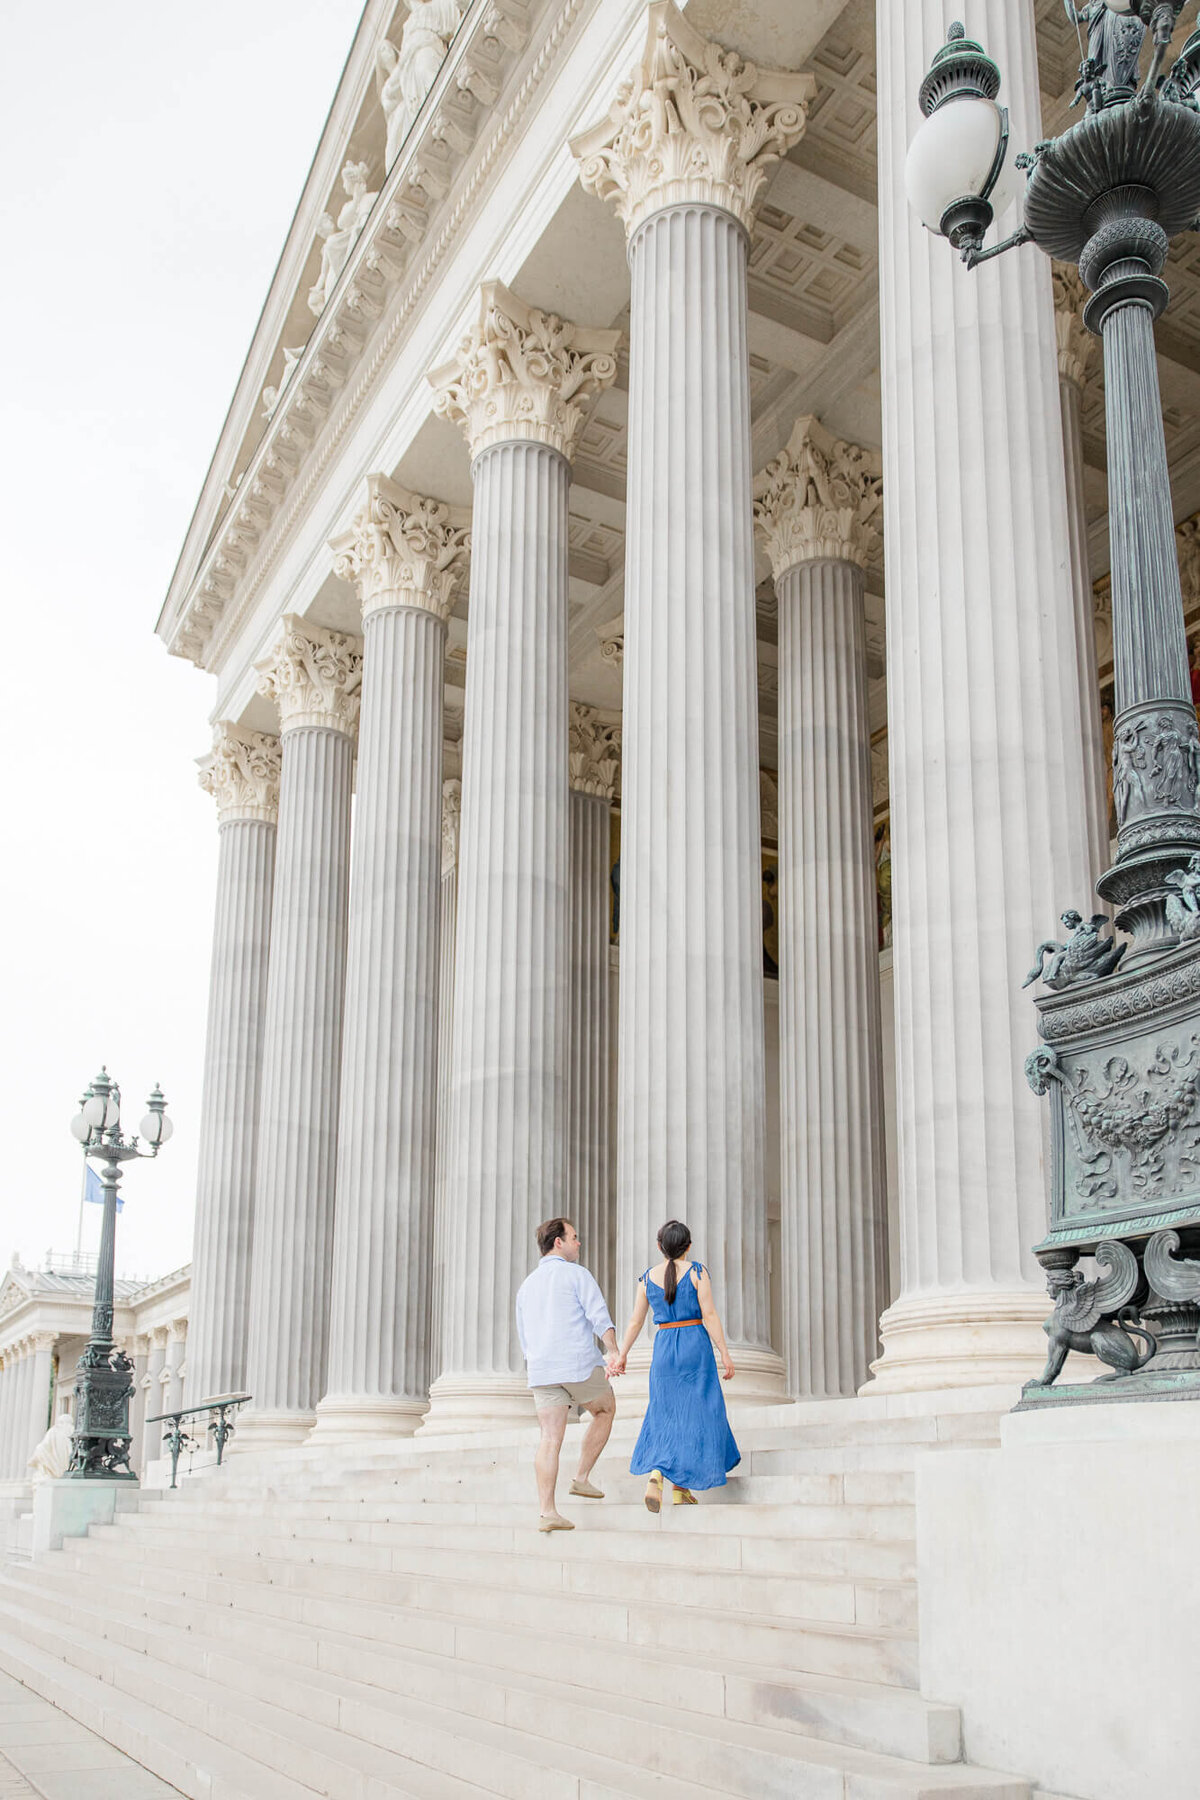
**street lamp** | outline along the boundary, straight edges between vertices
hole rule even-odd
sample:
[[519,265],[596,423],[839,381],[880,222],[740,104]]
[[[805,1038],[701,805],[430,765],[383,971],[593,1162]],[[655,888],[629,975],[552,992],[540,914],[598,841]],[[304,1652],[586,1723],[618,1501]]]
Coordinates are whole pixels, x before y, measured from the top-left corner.
[[155,1157],[174,1131],[160,1087],[154,1087],[139,1129],[141,1136],[124,1137],[121,1132],[119,1088],[103,1067],[86,1091],[70,1127],[85,1156],[99,1160],[104,1199],[91,1336],[77,1364],[75,1432],[69,1478],[137,1480],[130,1464],[129,1400],[133,1393],[132,1361],[113,1341],[113,1317],[116,1215],[122,1162]]
[[[1067,8],[1090,32],[1075,97],[1086,106],[1078,123],[1013,161],[1027,175],[1020,226],[1007,240],[983,248],[1000,206],[1009,139],[998,66],[955,24],[935,57],[918,96],[924,120],[910,147],[906,175],[910,202],[929,228],[946,237],[969,268],[1030,241],[1051,257],[1076,265],[1090,293],[1083,321],[1104,343],[1115,688],[1113,779],[1118,831],[1116,859],[1096,885],[1129,943],[1115,944],[1103,915],[1064,912],[1067,941],[1046,940],[1027,983],[1046,982],[1037,1002],[1042,1045],[1026,1062],[1030,1086],[1051,1098],[1053,1155],[1050,1232],[1035,1248],[1056,1306],[1046,1328],[1052,1351],[1041,1380],[1028,1385],[1024,1405],[1068,1400],[1200,1396],[1200,1263],[1178,1253],[1200,1249],[1200,739],[1191,688],[1153,329],[1170,296],[1161,274],[1171,236],[1197,228],[1200,205],[1200,30],[1193,33],[1168,76],[1161,73],[1184,1],[1106,0],[1105,8]],[[1069,1349],[1094,1353],[1106,1367],[1106,1385],[1053,1386]],[[1088,1280],[1076,1264],[1094,1255],[1101,1274]]]

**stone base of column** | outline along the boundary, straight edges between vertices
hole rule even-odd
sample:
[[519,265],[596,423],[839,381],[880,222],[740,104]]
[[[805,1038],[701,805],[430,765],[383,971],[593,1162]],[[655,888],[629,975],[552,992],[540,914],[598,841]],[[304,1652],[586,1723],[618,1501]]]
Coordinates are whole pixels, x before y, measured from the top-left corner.
[[329,1395],[318,1403],[315,1426],[306,1440],[311,1443],[325,1443],[358,1439],[409,1436],[417,1430],[428,1409],[427,1400],[399,1397],[343,1395]]
[[235,1436],[230,1445],[246,1451],[255,1451],[295,1446],[303,1443],[315,1424],[315,1412],[281,1411],[274,1412],[253,1410],[237,1418]]
[[483,1373],[479,1374],[456,1374],[440,1377],[431,1386],[429,1409],[420,1425],[421,1435],[468,1432],[536,1423],[536,1414],[533,1399],[524,1375]]
[[872,1377],[858,1390],[862,1396],[1020,1383],[1038,1374],[1045,1362],[1046,1342],[1041,1326],[1052,1310],[1047,1294],[1033,1286],[1022,1289],[949,1293],[903,1298],[881,1315],[880,1330],[884,1354],[871,1365]]

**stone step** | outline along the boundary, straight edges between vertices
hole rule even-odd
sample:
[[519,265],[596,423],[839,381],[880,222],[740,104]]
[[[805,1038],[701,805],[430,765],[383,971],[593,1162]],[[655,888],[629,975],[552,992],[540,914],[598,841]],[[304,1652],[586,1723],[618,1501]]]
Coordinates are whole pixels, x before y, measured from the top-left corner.
[[[737,1613],[890,1626],[916,1630],[915,1587],[910,1583],[854,1579],[828,1573],[799,1579],[774,1568],[757,1572],[714,1569],[694,1551],[691,1566],[662,1567],[651,1555],[641,1562],[576,1557],[557,1547],[574,1533],[529,1534],[518,1548],[496,1551],[459,1547],[433,1550],[401,1534],[392,1544],[309,1540],[272,1534],[265,1528],[233,1534],[153,1531],[138,1548],[143,1562],[168,1567],[208,1567],[219,1573],[236,1558],[425,1576],[541,1592],[577,1592],[630,1602],[683,1603],[701,1585],[711,1604]],[[89,1540],[122,1552],[132,1536],[120,1526],[92,1529]]]
[[[486,1721],[436,1702],[380,1692],[355,1677],[325,1668],[281,1671],[261,1656],[231,1657],[222,1647],[169,1630],[153,1630],[141,1657],[72,1623],[69,1634],[16,1607],[9,1610],[37,1645],[70,1644],[73,1662],[93,1657],[112,1669],[118,1686],[135,1681],[160,1706],[168,1693],[216,1708],[212,1688],[223,1690],[237,1718],[265,1717],[267,1731],[278,1734],[286,1717],[297,1723],[291,1759],[304,1778],[336,1800],[356,1798],[360,1790],[346,1763],[363,1763],[365,1753],[412,1758],[417,1737],[420,1760],[440,1770],[451,1757],[460,1772],[486,1749],[489,1791],[523,1800],[575,1800],[585,1776],[606,1780],[612,1792],[630,1796],[717,1793],[752,1800],[917,1800],[920,1795],[991,1796],[991,1800],[1028,1800],[1028,1784],[988,1772],[941,1766],[917,1768],[896,1759],[697,1714],[681,1726],[674,1711],[628,1697],[619,1704],[565,1684],[509,1685],[503,1692],[503,1722]],[[344,1760],[337,1765],[322,1752],[322,1736],[335,1736]]]
[[[673,1531],[671,1522],[646,1514],[641,1526],[620,1532],[597,1530],[597,1505],[565,1497],[559,1506],[579,1529],[544,1539],[534,1532],[526,1512],[523,1527],[468,1522],[431,1524],[421,1519],[343,1519],[288,1512],[271,1516],[279,1540],[318,1544],[409,1544],[438,1549],[517,1553],[536,1537],[540,1552],[570,1559],[647,1562],[660,1566],[738,1569],[795,1574],[851,1573],[860,1578],[912,1580],[915,1573],[915,1551],[911,1543],[871,1540],[782,1538]],[[231,1543],[252,1515],[163,1512],[123,1519],[120,1529],[131,1543],[143,1533],[146,1541],[174,1542],[181,1531],[208,1548]]]
[[493,1716],[496,1687],[517,1678],[562,1682],[617,1698],[634,1698],[676,1709],[778,1728],[920,1762],[952,1762],[961,1754],[958,1709],[929,1703],[914,1691],[731,1662],[717,1646],[694,1644],[685,1660],[644,1647],[615,1645],[509,1626],[499,1629],[454,1621],[424,1645],[392,1644],[291,1619],[279,1625],[226,1604],[139,1588],[63,1579],[55,1586],[34,1575],[22,1579],[40,1613],[68,1621],[84,1607],[101,1615],[104,1635],[144,1652],[147,1624],[157,1623],[190,1638],[203,1633],[238,1652],[278,1662],[328,1668],[395,1691],[437,1699],[452,1681],[455,1706]]
[[197,1556],[191,1563],[136,1563],[99,1541],[76,1540],[34,1566],[39,1573],[57,1562],[57,1573],[70,1581],[108,1580],[116,1587],[126,1582],[205,1599],[219,1594],[226,1602],[279,1618],[293,1618],[388,1641],[413,1641],[404,1634],[436,1615],[592,1637],[610,1643],[631,1642],[687,1652],[705,1630],[724,1645],[731,1660],[911,1687],[917,1684],[916,1642],[912,1634],[898,1629],[838,1622],[764,1618],[694,1606],[617,1601],[582,1592],[531,1592],[444,1578],[349,1569],[266,1559]]

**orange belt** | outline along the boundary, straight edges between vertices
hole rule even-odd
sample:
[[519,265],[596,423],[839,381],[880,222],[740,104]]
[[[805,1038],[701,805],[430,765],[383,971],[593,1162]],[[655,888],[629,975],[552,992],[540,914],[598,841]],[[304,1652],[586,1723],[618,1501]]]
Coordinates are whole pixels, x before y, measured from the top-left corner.
[[696,1318],[679,1320],[660,1322],[656,1329],[669,1329],[701,1324],[703,1320]]

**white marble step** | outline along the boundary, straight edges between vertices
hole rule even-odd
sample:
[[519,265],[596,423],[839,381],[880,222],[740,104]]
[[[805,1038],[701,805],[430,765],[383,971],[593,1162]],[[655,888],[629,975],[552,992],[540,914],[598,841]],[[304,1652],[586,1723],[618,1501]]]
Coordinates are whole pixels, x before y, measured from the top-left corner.
[[692,1605],[618,1601],[583,1592],[534,1592],[435,1577],[351,1570],[319,1564],[282,1563],[268,1559],[199,1556],[160,1565],[130,1558],[99,1542],[78,1539],[59,1553],[58,1571],[80,1582],[98,1579],[221,1600],[273,1618],[293,1618],[390,1641],[413,1641],[410,1633],[436,1615],[587,1636],[609,1643],[638,1643],[686,1652],[697,1642],[721,1641],[732,1660],[913,1687],[917,1679],[916,1643],[909,1631],[850,1623],[764,1618]]
[[202,1633],[241,1653],[353,1675],[390,1690],[436,1699],[453,1683],[455,1706],[491,1716],[497,1690],[513,1680],[550,1680],[618,1698],[633,1698],[686,1712],[775,1727],[920,1762],[950,1762],[960,1755],[958,1709],[926,1702],[916,1691],[731,1662],[720,1646],[695,1643],[684,1660],[643,1646],[614,1645],[506,1625],[501,1629],[453,1620],[423,1620],[420,1645],[384,1644],[376,1638],[314,1626],[292,1619],[276,1624],[234,1606],[142,1588],[71,1579],[45,1571],[24,1578],[39,1610],[69,1620],[84,1605],[102,1616],[105,1634],[135,1650],[145,1650],[146,1627],[157,1624],[187,1637]]
[[[28,1612],[19,1620],[36,1645],[68,1645],[72,1662],[95,1657],[121,1687],[133,1680],[160,1707],[168,1693],[227,1717],[262,1720],[276,1761],[287,1718],[296,1721],[290,1768],[336,1800],[357,1800],[359,1790],[347,1765],[398,1752],[465,1777],[486,1749],[489,1791],[519,1800],[573,1800],[586,1774],[610,1782],[613,1792],[631,1796],[717,1793],[753,1800],[916,1800],[920,1796],[991,1796],[991,1800],[1029,1800],[1027,1784],[987,1772],[944,1766],[918,1768],[870,1753],[698,1715],[681,1725],[675,1712],[630,1698],[616,1703],[569,1685],[508,1687],[503,1696],[503,1723],[486,1721],[431,1701],[385,1694],[353,1677],[325,1669],[281,1671],[261,1656],[232,1657],[219,1646],[169,1630],[152,1631],[142,1657],[82,1630],[74,1617],[66,1634]],[[342,1761],[326,1757],[321,1738],[335,1732]],[[212,1696],[214,1685],[229,1697],[224,1704]]]

